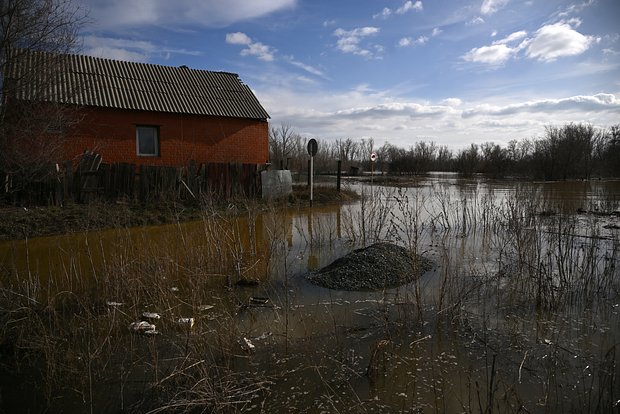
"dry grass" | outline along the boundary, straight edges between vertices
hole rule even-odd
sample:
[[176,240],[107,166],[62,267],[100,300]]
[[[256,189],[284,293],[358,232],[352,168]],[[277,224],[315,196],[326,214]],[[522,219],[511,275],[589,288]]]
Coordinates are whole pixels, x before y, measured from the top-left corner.
[[[6,370],[34,383],[45,402],[27,409],[38,410],[42,405],[59,410],[75,403],[81,412],[270,412],[289,409],[336,412],[465,412],[469,413],[570,412],[613,412],[620,393],[616,355],[618,312],[620,241],[602,233],[598,215],[540,215],[550,209],[537,193],[524,188],[503,199],[474,191],[456,194],[436,188],[429,194],[407,189],[381,190],[333,214],[305,212],[293,217],[249,203],[224,210],[206,204],[200,211],[200,220],[190,225],[178,220],[163,233],[114,230],[111,239],[81,238],[80,251],[68,249],[50,255],[48,264],[27,256],[23,266],[5,260],[0,279],[0,361]],[[388,239],[436,261],[436,270],[408,285],[374,294],[344,296],[337,292],[308,293],[297,277],[308,265],[320,263],[318,255]],[[158,312],[157,336],[134,335],[127,328],[146,311]],[[255,306],[249,297],[266,291],[271,299],[267,306]],[[194,327],[177,323],[181,317],[194,317]],[[259,281],[258,288],[239,287],[238,282]]]

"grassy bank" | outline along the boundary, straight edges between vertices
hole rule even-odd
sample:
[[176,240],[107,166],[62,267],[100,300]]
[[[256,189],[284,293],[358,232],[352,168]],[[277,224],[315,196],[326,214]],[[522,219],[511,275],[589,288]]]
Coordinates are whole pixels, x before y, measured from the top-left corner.
[[[112,228],[122,228],[175,223],[200,220],[205,207],[224,213],[236,213],[251,209],[266,209],[274,207],[303,206],[309,204],[309,190],[304,186],[295,186],[292,195],[286,199],[273,202],[267,202],[262,200],[236,199],[225,202],[216,202],[206,199],[196,202],[179,203],[163,201],[159,203],[146,205],[135,203],[103,203],[81,204],[71,203],[61,207],[44,207],[40,206],[30,207],[0,207],[0,240],[11,240]],[[333,187],[315,187],[314,192],[314,203],[320,205],[353,201],[359,197],[355,192],[345,189],[338,193]]]

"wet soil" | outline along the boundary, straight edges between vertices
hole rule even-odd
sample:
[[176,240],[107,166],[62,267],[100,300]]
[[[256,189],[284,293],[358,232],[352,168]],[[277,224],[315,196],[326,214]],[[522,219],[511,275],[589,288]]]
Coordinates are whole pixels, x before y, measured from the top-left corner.
[[91,204],[70,204],[60,207],[6,207],[0,208],[0,240],[9,240],[31,238],[50,235],[72,233],[111,228],[119,228],[166,224],[178,221],[185,221],[198,220],[201,216],[200,208],[196,206],[186,206],[179,204],[161,204],[149,206],[109,203],[95,203]]
[[347,255],[336,260],[327,266],[314,273],[309,275],[309,280],[314,284],[331,289],[354,291],[373,291],[397,287],[413,281],[432,268],[432,262],[424,257],[412,255],[409,250],[395,244],[382,242],[363,248],[355,250]]

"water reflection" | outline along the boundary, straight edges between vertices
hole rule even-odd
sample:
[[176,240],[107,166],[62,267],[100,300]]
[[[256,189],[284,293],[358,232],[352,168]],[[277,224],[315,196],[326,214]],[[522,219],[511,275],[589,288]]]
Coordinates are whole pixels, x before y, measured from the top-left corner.
[[[291,209],[287,211],[248,211],[235,217],[206,212],[202,221],[164,226],[111,230],[1,243],[0,254],[3,287],[27,283],[34,289],[28,294],[40,301],[61,291],[100,290],[105,298],[113,297],[109,274],[138,275],[160,289],[178,288],[178,293],[162,302],[170,307],[156,310],[176,315],[192,312],[208,298],[219,307],[213,317],[197,317],[196,333],[181,338],[185,341],[208,341],[211,351],[229,346],[228,364],[243,373],[257,372],[271,381],[268,396],[248,404],[242,411],[364,412],[465,412],[523,410],[541,412],[572,406],[577,411],[597,411],[585,401],[590,394],[606,401],[619,395],[617,365],[609,356],[620,339],[618,308],[618,231],[603,226],[615,219],[595,214],[620,210],[620,181],[524,183],[436,175],[416,179],[404,188],[350,184],[368,199],[349,205]],[[352,250],[381,239],[412,247],[437,263],[433,269],[411,284],[380,292],[340,292],[311,285],[304,276]],[[163,359],[177,357],[172,334],[149,344]],[[249,356],[234,346],[242,337],[252,342],[257,349]],[[270,306],[248,306],[249,297],[268,297]],[[568,285],[584,293],[581,297],[565,291]],[[573,215],[579,209],[594,214]],[[139,306],[152,306],[156,299],[151,300]],[[588,379],[589,389],[578,388]]]

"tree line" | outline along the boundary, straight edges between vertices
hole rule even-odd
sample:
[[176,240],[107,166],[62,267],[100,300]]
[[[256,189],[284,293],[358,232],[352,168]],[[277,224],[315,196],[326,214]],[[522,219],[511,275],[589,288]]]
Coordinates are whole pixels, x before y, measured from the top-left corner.
[[[620,177],[620,124],[604,129],[596,128],[590,124],[570,123],[562,126],[546,126],[543,137],[510,141],[504,146],[491,142],[472,144],[465,148],[455,151],[431,141],[421,140],[407,148],[398,147],[387,142],[377,148],[372,138],[361,139],[343,138],[332,140],[318,139],[319,151],[314,160],[315,170],[320,173],[336,172],[337,167],[336,160],[341,160],[341,171],[352,173],[371,170],[370,154],[375,151],[378,160],[373,167],[377,171],[398,175],[409,175],[422,174],[431,171],[453,171],[465,176],[481,173],[494,178],[513,177],[548,180],[589,179],[595,177]],[[282,124],[270,127],[269,140],[270,158],[273,168],[285,168],[298,171],[305,170],[309,156],[306,149],[308,139],[299,134],[290,126]]]

